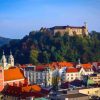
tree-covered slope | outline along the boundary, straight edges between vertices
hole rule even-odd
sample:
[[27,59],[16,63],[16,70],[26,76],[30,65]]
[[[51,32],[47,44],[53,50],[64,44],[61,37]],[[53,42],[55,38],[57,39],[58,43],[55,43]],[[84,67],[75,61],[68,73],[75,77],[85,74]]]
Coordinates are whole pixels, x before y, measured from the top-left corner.
[[89,37],[76,36],[70,37],[66,32],[64,36],[62,36],[58,33],[54,36],[49,33],[45,32],[46,33],[36,32],[30,32],[30,34],[29,35],[24,37],[23,39],[19,40],[13,40],[7,45],[3,46],[0,50],[1,52],[3,48],[8,55],[10,50],[11,49],[15,58],[16,63],[26,64],[27,63],[39,64],[40,63],[48,63],[54,61],[64,61],[62,60],[77,62],[78,58],[80,58],[83,63],[88,62],[96,61],[100,61],[100,34],[96,32],[92,32]]

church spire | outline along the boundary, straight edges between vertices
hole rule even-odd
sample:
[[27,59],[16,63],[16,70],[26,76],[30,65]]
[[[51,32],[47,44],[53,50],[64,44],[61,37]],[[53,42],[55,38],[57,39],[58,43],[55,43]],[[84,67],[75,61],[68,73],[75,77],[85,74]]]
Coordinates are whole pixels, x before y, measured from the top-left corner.
[[10,49],[10,54],[12,57],[12,53]]
[[2,63],[2,66],[5,67],[7,66],[7,62],[4,51],[3,49],[2,61],[1,59]]
[[3,51],[3,55],[5,55],[4,50]]
[[14,58],[12,54],[11,49],[10,51],[9,62],[10,65],[11,63],[11,66],[14,66]]

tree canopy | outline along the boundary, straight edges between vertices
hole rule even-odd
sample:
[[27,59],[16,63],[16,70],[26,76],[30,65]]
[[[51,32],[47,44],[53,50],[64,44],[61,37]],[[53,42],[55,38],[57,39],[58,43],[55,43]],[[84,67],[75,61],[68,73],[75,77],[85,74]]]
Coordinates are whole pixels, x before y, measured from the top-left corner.
[[48,63],[54,61],[68,61],[77,62],[79,57],[83,63],[85,63],[95,61],[100,61],[100,33],[94,31],[89,34],[91,35],[87,36],[83,37],[84,36],[70,36],[66,33],[62,36],[58,33],[57,33],[54,35],[53,35],[48,32],[39,32],[32,31],[34,32],[30,32],[29,35],[25,36],[24,38],[20,40],[16,40],[10,41],[10,43],[1,47],[0,50],[1,53],[3,49],[9,56],[9,52],[10,50],[12,51],[15,58],[15,63],[25,64],[30,63],[36,64],[43,63]]

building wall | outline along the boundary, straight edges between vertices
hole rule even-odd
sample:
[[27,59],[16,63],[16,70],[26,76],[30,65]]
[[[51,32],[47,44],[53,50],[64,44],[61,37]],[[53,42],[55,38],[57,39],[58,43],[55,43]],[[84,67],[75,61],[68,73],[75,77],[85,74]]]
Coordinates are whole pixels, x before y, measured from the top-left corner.
[[66,73],[66,81],[70,82],[76,79],[80,79],[80,74],[77,72],[73,72],[75,73]]
[[90,76],[90,80],[91,79],[95,82],[93,83],[100,84],[100,74],[96,75],[98,76]]
[[17,80],[9,81],[5,81],[4,84],[5,87],[7,84],[12,86],[16,85],[14,86],[19,86],[24,84],[25,82],[25,80],[23,79],[19,79]]
[[[97,95],[98,91],[100,90],[99,86],[98,88],[88,88],[88,89],[81,89],[79,90],[79,93],[86,94],[86,95],[90,95],[90,96]],[[100,93],[99,94],[100,94]],[[100,96],[100,95],[99,95]]]
[[[89,100],[89,97],[88,96],[84,96],[84,97],[72,98],[65,98],[65,100]],[[62,98],[61,100],[63,100]]]
[[4,68],[0,67],[0,91],[2,91],[4,87],[4,73],[3,75],[4,71],[3,73],[3,69]]
[[90,69],[87,71],[83,68],[82,67],[79,73],[82,75],[90,75],[94,73],[95,72],[91,69]]
[[71,27],[64,29],[54,29],[54,34],[58,32],[60,32],[62,36],[63,35],[66,33],[67,33],[71,36],[76,35],[88,35],[88,30],[85,28],[69,28]]

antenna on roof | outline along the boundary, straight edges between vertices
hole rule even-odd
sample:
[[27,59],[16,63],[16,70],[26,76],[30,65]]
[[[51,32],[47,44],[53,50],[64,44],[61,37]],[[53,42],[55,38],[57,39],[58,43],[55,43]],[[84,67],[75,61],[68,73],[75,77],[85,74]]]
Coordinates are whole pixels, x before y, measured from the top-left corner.
[[78,62],[79,66],[81,64],[80,59],[79,57]]

